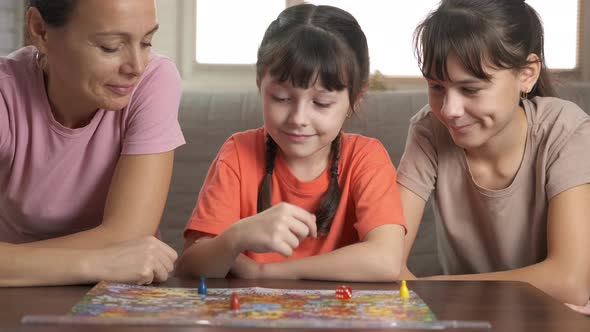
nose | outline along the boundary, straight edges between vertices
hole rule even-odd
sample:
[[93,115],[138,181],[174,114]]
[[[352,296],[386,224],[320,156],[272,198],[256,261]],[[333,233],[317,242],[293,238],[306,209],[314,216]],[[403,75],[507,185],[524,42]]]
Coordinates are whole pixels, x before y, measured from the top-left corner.
[[309,118],[307,110],[307,104],[303,101],[300,100],[293,103],[291,108],[289,111],[289,122],[294,125],[299,126],[307,126],[309,123]]
[[130,47],[127,55],[125,59],[124,63],[121,68],[122,73],[127,75],[140,76],[143,72],[145,68],[147,61],[147,57],[142,50],[139,50],[133,47]]
[[463,102],[460,94],[453,91],[449,89],[444,97],[443,102],[441,109],[441,114],[445,117],[450,119],[457,118],[462,116],[464,112]]

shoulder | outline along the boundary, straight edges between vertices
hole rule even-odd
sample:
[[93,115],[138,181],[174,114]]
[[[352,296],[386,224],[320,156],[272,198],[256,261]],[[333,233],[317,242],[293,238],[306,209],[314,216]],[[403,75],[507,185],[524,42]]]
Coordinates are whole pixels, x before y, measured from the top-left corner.
[[444,125],[440,121],[436,116],[428,104],[421,109],[411,118],[408,131],[408,135],[414,135],[430,137],[432,138],[437,137],[437,140],[445,140],[450,138],[448,131]]
[[0,114],[0,127],[3,131],[8,125],[8,119],[12,118],[14,121],[15,114],[20,113],[19,119],[24,120],[20,124],[30,121],[31,117],[37,116],[39,113],[23,114],[31,108],[27,105],[34,104],[34,101],[45,97],[40,95],[39,89],[42,85],[42,75],[35,63],[35,47],[24,47],[6,56],[0,57]]
[[341,136],[342,148],[355,152],[369,150],[380,149],[384,149],[382,144],[379,140],[375,138],[353,133],[342,133]]
[[22,89],[26,84],[29,81],[35,80],[37,78],[36,67],[34,58],[35,54],[35,47],[24,47],[6,56],[0,58],[0,86],[4,93],[7,87]]
[[536,97],[531,100],[527,101],[527,105],[530,106],[530,111],[532,115],[531,119],[534,124],[539,124],[558,123],[566,125],[572,125],[581,120],[584,120],[588,118],[587,113],[582,110],[578,105],[570,101],[553,97]]
[[410,126],[416,126],[431,127],[436,122],[438,122],[432,111],[430,106],[428,104],[424,106],[415,114],[415,115],[411,117],[410,122]]
[[391,163],[390,157],[387,151],[383,145],[378,139],[357,134],[343,133],[341,139],[341,160],[354,164],[361,164],[368,168],[372,165],[377,166],[389,163]]
[[220,149],[217,159],[231,165],[237,165],[246,162],[255,162],[255,160],[259,154],[264,152],[265,137],[264,128],[258,128],[232,134],[224,143]]
[[173,61],[167,57],[153,53],[150,56],[149,61],[138,85],[138,89],[148,86],[162,87],[166,87],[171,84],[175,87],[180,88],[181,78],[177,68]]
[[169,118],[168,121],[176,122],[182,91],[181,78],[175,64],[168,58],[152,53],[149,61],[142,75],[133,92],[130,100],[124,112],[123,117],[128,118],[135,118],[134,114],[142,114],[142,116],[152,117],[157,120],[166,122],[162,118]]
[[150,54],[150,59],[146,67],[145,76],[165,73],[180,77],[179,76],[179,73],[175,64],[171,59],[165,56],[154,53]]
[[408,138],[409,142],[417,142],[421,144],[425,144],[427,143],[433,146],[455,146],[447,129],[441,121],[436,116],[429,105],[427,104],[414,115],[410,120],[408,131]]
[[260,127],[262,128],[253,129],[235,133],[231,135],[226,143],[230,142],[230,141],[234,143],[236,149],[242,150],[246,150],[250,149],[255,146],[259,143],[264,143],[265,137],[265,133],[264,128]]
[[577,132],[586,132],[590,136],[590,117],[579,106],[572,102],[563,99],[551,97],[536,97],[526,102],[525,107],[531,116],[532,134],[539,138],[546,138],[555,141],[567,140],[573,134]]

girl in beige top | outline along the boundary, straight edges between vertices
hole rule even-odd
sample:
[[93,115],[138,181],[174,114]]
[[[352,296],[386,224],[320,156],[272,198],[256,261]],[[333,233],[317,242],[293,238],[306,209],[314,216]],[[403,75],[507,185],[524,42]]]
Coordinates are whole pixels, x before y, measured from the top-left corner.
[[590,142],[590,118],[574,104],[554,97],[544,60],[542,27],[537,13],[522,0],[446,0],[418,26],[415,34],[416,48],[422,72],[429,84],[429,104],[412,119],[405,151],[399,166],[398,182],[408,227],[405,258],[411,248],[428,198],[433,191],[440,257],[446,276],[431,277],[438,279],[501,280],[516,280],[528,282],[565,303],[585,304],[590,296],[590,251],[586,245],[590,235],[590,161],[587,153]]

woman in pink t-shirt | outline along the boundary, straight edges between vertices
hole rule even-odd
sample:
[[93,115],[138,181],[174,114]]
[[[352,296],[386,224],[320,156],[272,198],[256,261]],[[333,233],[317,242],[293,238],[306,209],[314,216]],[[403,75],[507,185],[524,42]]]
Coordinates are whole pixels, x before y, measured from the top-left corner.
[[105,280],[145,284],[166,280],[177,256],[174,250],[155,237],[164,206],[171,177],[174,149],[185,143],[177,119],[180,96],[180,79],[174,64],[167,58],[150,53],[151,41],[158,27],[154,2],[137,0],[30,0],[26,18],[28,33],[33,46],[25,47],[0,60],[0,286],[51,285],[94,282]]
[[514,280],[527,282],[562,301],[577,304],[585,304],[590,296],[590,253],[587,242],[590,237],[590,159],[587,154],[590,137],[590,117],[573,103],[555,97],[545,62],[541,21],[534,9],[522,0],[444,0],[416,29],[416,48],[422,72],[429,85],[429,104],[412,118],[405,151],[399,166],[398,181],[408,228],[406,251],[410,249],[427,201],[432,192],[438,235],[439,257],[446,275],[432,277],[436,279],[497,280]]

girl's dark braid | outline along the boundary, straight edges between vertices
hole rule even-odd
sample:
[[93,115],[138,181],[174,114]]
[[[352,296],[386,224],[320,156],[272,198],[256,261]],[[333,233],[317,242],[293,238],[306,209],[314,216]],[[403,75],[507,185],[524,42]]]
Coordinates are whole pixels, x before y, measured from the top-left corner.
[[[330,167],[330,183],[326,192],[322,196],[316,214],[316,222],[318,229],[318,233],[324,235],[328,233],[334,216],[338,208],[341,196],[341,190],[338,183],[338,164],[340,157],[340,141],[341,135],[339,134],[331,144],[331,151],[332,159]],[[278,147],[275,141],[267,134],[265,161],[265,174],[259,189],[257,211],[262,212],[271,206],[272,181],[272,174],[274,170],[274,164]]]
[[338,165],[340,157],[340,140],[341,136],[339,133],[338,135],[331,144],[332,163],[330,167],[330,183],[326,192],[322,195],[318,209],[316,213],[316,222],[318,230],[318,233],[324,235],[328,233],[330,229],[334,215],[335,215],[339,205],[341,197],[341,190],[338,183]]
[[272,174],[274,170],[275,161],[277,150],[277,145],[275,141],[267,133],[266,142],[265,165],[265,174],[259,189],[257,204],[257,209],[258,213],[263,211],[270,207],[271,203],[272,183]]

